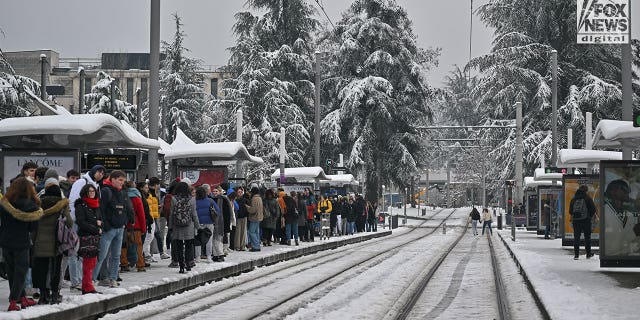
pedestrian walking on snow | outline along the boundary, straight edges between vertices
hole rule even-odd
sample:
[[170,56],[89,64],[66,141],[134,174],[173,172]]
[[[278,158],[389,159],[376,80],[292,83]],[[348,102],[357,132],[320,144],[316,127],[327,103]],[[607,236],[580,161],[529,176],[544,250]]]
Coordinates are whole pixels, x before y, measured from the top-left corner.
[[477,229],[478,221],[481,219],[480,214],[476,207],[473,207],[473,208],[469,216],[472,224],[472,227],[473,235],[476,236],[478,235]]
[[484,235],[485,231],[485,227],[487,227],[488,225],[489,232],[492,236],[492,230],[491,226],[492,222],[492,216],[488,209],[487,208],[483,208],[482,216],[483,226],[482,231],[482,235]]

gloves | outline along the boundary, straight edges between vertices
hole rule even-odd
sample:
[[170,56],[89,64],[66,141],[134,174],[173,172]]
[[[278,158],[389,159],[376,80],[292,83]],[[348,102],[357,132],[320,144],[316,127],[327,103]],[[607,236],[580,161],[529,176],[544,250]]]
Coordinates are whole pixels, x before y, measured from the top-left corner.
[[152,233],[152,229],[150,224],[148,225],[147,226],[147,233],[150,233],[148,234]]

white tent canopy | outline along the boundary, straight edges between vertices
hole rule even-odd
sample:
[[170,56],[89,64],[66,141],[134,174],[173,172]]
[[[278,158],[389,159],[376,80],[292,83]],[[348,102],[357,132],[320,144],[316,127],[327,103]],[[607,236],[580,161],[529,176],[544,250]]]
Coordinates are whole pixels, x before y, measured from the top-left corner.
[[603,160],[622,160],[622,153],[613,151],[592,150],[576,149],[561,149],[558,154],[556,167],[561,168],[586,168],[590,165],[596,164]]
[[558,180],[562,180],[563,173],[545,173],[545,169],[543,168],[536,168],[534,172],[534,180],[537,181],[541,181],[548,180],[546,181]]
[[192,140],[179,128],[177,128],[175,138],[171,146],[172,149],[178,149],[187,146],[192,146],[197,144]]
[[[310,182],[314,182],[315,179],[326,180],[331,180],[325,173],[321,167],[298,167],[296,168],[285,168],[285,178],[295,178],[297,182],[301,182],[305,181]],[[280,178],[280,173],[279,169],[276,169],[271,176],[272,180],[276,180]]]
[[260,164],[263,163],[262,158],[250,155],[244,145],[240,142],[227,142],[215,143],[191,144],[193,145],[185,144],[178,145],[174,142],[169,150],[163,150],[165,155],[164,158],[168,161],[176,159],[199,158],[204,158],[204,160],[217,162],[219,164],[231,164],[238,160],[242,160]]
[[637,145],[640,144],[640,128],[634,127],[632,121],[608,120],[601,120],[598,124],[594,133],[593,146],[601,148],[620,148],[623,142],[633,145]]
[[161,138],[158,138],[158,140],[160,148],[158,152],[161,154],[165,154],[168,151],[172,150],[172,147],[165,141]]
[[550,186],[554,185],[561,186],[561,182],[559,181],[553,181],[549,180],[543,181],[537,181],[533,178],[535,177],[528,176],[524,178],[524,187],[526,188],[531,187],[546,186]]
[[354,176],[351,174],[339,174],[337,175],[328,175],[326,176],[330,179],[326,179],[320,180],[320,183],[328,184],[331,186],[336,186],[353,185],[357,186],[359,185],[359,181],[355,180]]
[[146,138],[125,122],[118,120],[109,114],[67,114],[60,115],[8,118],[0,121],[0,145],[4,147],[74,148],[84,151],[113,148],[126,149],[159,149],[159,141]]

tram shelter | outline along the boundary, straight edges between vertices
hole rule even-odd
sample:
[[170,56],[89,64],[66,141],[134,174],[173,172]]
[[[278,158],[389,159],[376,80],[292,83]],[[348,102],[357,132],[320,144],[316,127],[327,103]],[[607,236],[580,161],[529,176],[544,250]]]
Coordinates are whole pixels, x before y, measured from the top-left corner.
[[552,184],[548,186],[543,186],[539,185],[537,188],[538,200],[538,222],[537,235],[544,235],[546,225],[544,220],[545,216],[545,211],[549,211],[550,221],[550,229],[551,237],[553,238],[558,235],[559,231],[558,228],[561,222],[563,214],[562,199],[562,186],[561,184],[563,173],[553,172],[547,173],[544,168],[536,168],[534,171],[534,181],[548,181]]
[[280,170],[278,169],[273,172],[271,176],[272,181],[278,182],[284,190],[288,193],[292,191],[299,192],[303,191],[305,187],[315,191],[319,191],[320,181],[327,181],[331,180],[330,176],[326,175],[324,171],[321,167],[296,167],[294,168],[284,168],[284,181],[281,181]]
[[359,187],[360,183],[356,180],[352,174],[338,174],[334,175],[326,175],[330,179],[319,180],[321,193],[325,194],[334,195],[340,195],[344,196],[351,192],[355,192],[358,187]]

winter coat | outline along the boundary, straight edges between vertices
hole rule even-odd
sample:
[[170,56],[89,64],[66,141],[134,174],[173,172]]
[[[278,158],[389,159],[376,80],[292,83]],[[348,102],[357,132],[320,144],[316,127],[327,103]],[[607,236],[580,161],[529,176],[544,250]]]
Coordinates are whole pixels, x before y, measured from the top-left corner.
[[167,194],[166,194],[164,199],[163,202],[163,207],[162,212],[163,210],[163,215],[168,222],[170,218],[171,209],[171,205],[173,196],[174,195],[169,193]]
[[212,205],[213,201],[214,200],[207,197],[206,197],[202,199],[196,199],[196,209],[198,216],[198,217],[200,224],[213,224],[214,222],[212,219],[210,212],[210,208]]
[[78,226],[78,236],[96,235],[100,235],[100,228],[97,224],[97,220],[102,220],[100,208],[91,208],[87,205],[85,201],[81,199],[77,199],[74,205],[76,213],[76,222]]
[[330,200],[326,199],[324,200],[323,200],[318,203],[317,210],[318,213],[331,213],[333,209],[333,205]]
[[482,214],[482,220],[483,222],[492,221],[492,216],[491,212],[487,211],[483,211]]
[[286,195],[283,200],[284,200],[285,204],[285,210],[284,214],[285,218],[285,223],[288,224],[296,223],[298,218],[297,205],[295,199],[290,196]]
[[227,233],[231,232],[231,220],[233,215],[233,210],[230,202],[227,197],[221,195],[212,199],[219,205],[217,206],[221,208],[222,213],[216,221],[214,228],[214,233],[218,234]]
[[277,199],[263,199],[263,208],[264,212],[268,212],[270,213],[268,218],[264,218],[261,223],[261,227],[271,229],[275,229],[278,219],[280,219],[281,215],[280,207],[278,203]]
[[236,212],[236,217],[239,219],[243,218],[247,218],[249,215],[248,209],[247,207],[251,205],[250,201],[247,197],[243,196],[243,197],[238,198],[234,201],[236,202],[238,206]]
[[259,194],[254,194],[251,199],[251,203],[250,207],[244,207],[247,209],[248,213],[248,220],[251,222],[260,222],[262,221],[264,216],[263,213],[264,208],[263,207],[262,199]]
[[62,213],[65,217],[67,227],[71,228],[73,225],[73,221],[70,215],[68,199],[64,199],[56,196],[43,196],[41,199],[41,204],[43,211],[43,216],[39,221],[34,241],[33,252],[33,257],[55,257],[59,254],[57,250],[57,237],[58,219]]
[[154,220],[159,218],[160,217],[159,208],[159,202],[157,197],[156,197],[151,193],[149,193],[149,194],[146,199],[147,199],[147,203],[149,207],[149,211],[150,215]]
[[65,198],[69,198],[72,186],[69,182],[68,180],[60,180],[59,182],[59,186],[63,193]]
[[314,220],[315,212],[317,212],[317,204],[314,198],[315,197],[310,196],[306,198],[306,210],[307,216],[306,214],[306,219],[310,220]]
[[174,196],[171,201],[171,205],[170,207],[171,213],[170,218],[168,223],[171,230],[172,228],[172,239],[177,240],[191,240],[195,238],[195,233],[198,228],[200,223],[198,219],[198,215],[196,209],[196,201],[194,197],[190,197],[189,201],[190,207],[191,205],[192,223],[187,226],[175,226],[175,207],[178,202],[178,197]]
[[573,208],[575,201],[576,200],[581,199],[585,199],[585,203],[587,207],[588,214],[588,218],[586,219],[590,219],[595,215],[596,211],[596,207],[593,200],[591,198],[587,193],[581,190],[577,190],[575,194],[573,199],[570,202],[569,213],[573,212]]
[[135,188],[128,188],[127,192],[133,206],[134,216],[135,214],[134,220],[134,224],[128,224],[127,227],[129,229],[133,228],[135,230],[143,232],[146,232],[146,219],[141,193]]
[[480,214],[478,210],[474,207],[471,213],[470,214],[470,218],[473,220],[480,220]]
[[36,230],[40,219],[43,215],[43,211],[33,200],[24,198],[17,199],[14,203],[10,203],[5,197],[0,202],[0,247],[15,250],[24,250],[29,249],[31,245],[31,241],[29,233]]
[[100,191],[100,208],[103,220],[103,230],[108,231],[112,229],[116,229],[123,228],[129,219],[127,215],[127,209],[128,205],[126,202],[128,197],[122,190],[118,190],[109,184],[105,184]]
[[[307,203],[305,198],[300,197],[298,201],[298,204],[297,209],[299,213],[303,213],[306,212],[307,208],[306,203]],[[305,226],[307,222],[307,218],[305,214],[299,214],[297,220],[298,226]]]
[[[87,172],[78,179],[72,186],[69,195],[69,199],[70,203],[75,203],[76,200],[80,198],[80,192],[83,187],[88,183],[94,186],[96,189],[97,194],[100,194],[100,186],[93,178],[89,172]],[[76,219],[75,214],[75,206],[71,206],[70,211],[71,209],[71,215],[74,220]]]

